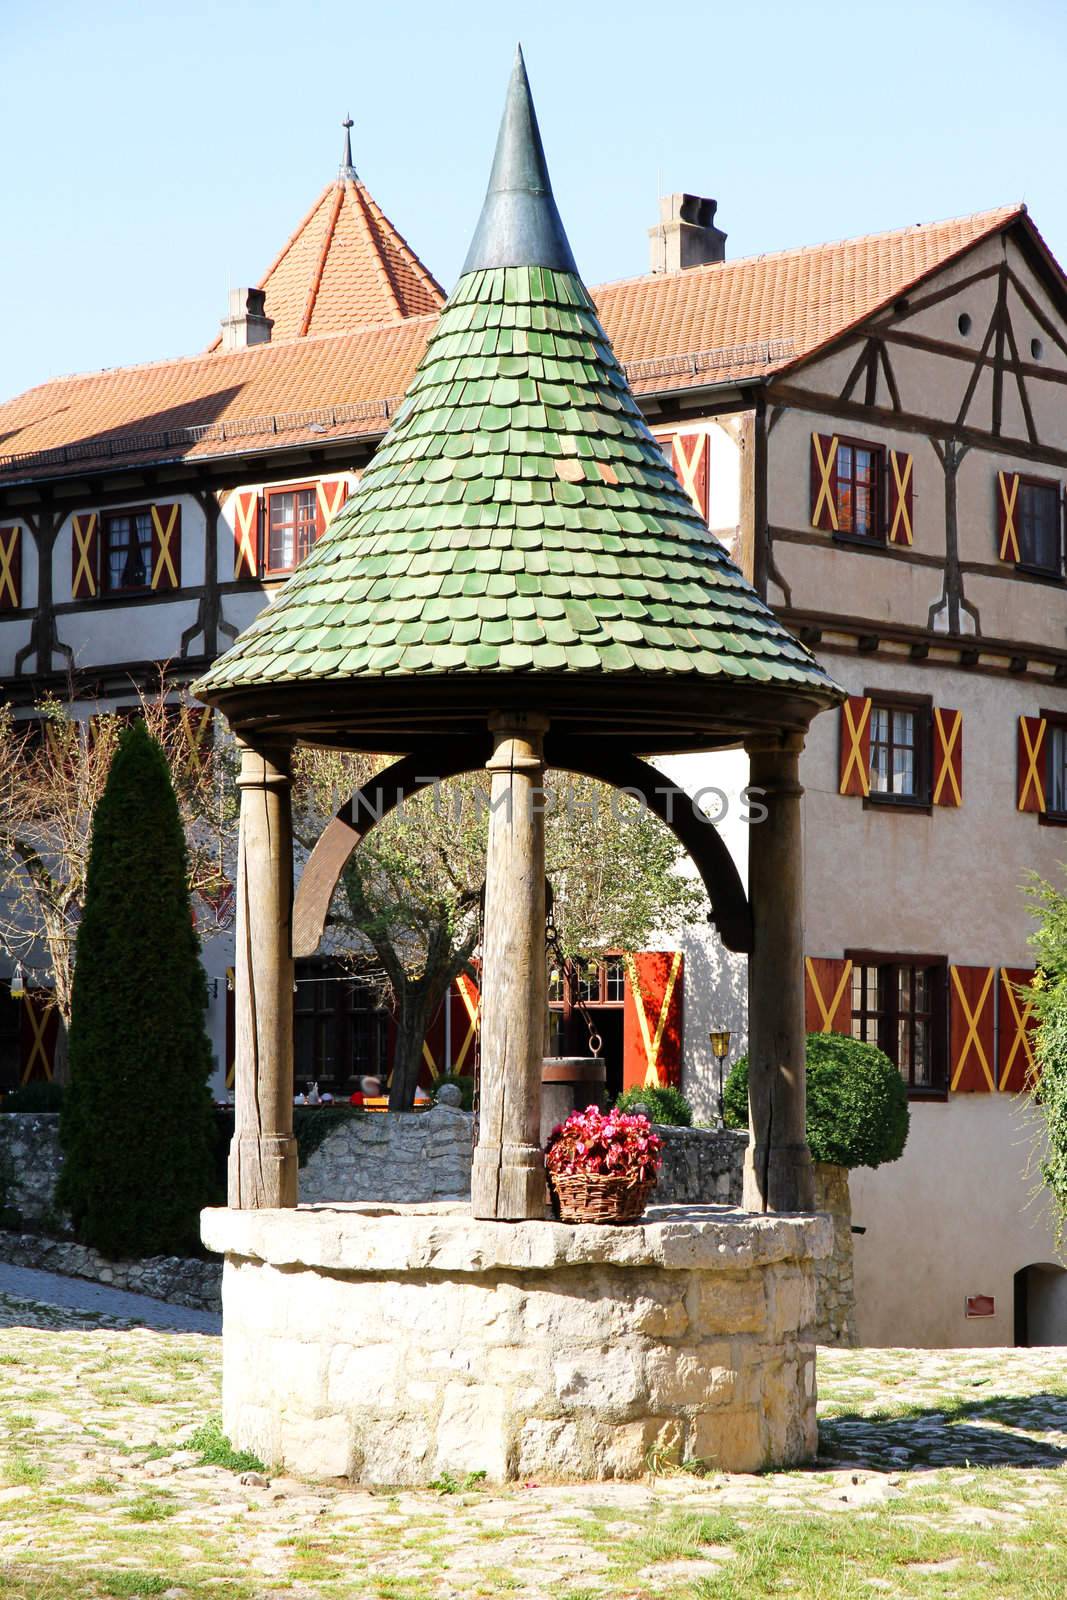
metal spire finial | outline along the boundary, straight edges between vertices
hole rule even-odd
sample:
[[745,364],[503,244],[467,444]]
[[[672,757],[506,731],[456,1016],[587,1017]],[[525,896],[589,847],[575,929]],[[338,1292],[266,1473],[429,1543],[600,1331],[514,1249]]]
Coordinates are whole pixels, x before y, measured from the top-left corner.
[[341,124],[345,131],[342,161],[339,169],[338,178],[339,183],[350,180],[354,182],[358,181],[358,174],[353,163],[351,143],[351,130],[354,124],[349,113]]
[[484,205],[462,272],[501,267],[535,265],[579,275],[554,198],[520,45],[517,50],[499,132],[494,161]]

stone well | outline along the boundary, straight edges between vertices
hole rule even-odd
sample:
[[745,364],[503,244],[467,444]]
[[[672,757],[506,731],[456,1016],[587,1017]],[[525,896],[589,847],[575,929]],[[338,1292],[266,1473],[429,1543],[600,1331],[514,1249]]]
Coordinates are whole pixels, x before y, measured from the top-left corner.
[[203,1214],[204,1243],[224,1254],[224,1427],[235,1445],[308,1477],[346,1476],[365,1484],[425,1484],[442,1472],[485,1472],[489,1480],[633,1478],[646,1472],[651,1451],[733,1472],[800,1463],[815,1452],[815,1351],[809,1330],[814,1314],[814,1264],[831,1250],[829,1218],[752,1215],[715,1207],[656,1207],[640,1225],[616,1227],[474,1221],[464,1206],[333,1205],[269,1210],[209,1210]]

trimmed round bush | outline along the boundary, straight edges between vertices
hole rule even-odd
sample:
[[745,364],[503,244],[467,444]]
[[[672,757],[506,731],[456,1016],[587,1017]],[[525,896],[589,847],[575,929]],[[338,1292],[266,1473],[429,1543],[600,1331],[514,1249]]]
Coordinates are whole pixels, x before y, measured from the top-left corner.
[[[878,1047],[838,1033],[811,1033],[806,1039],[807,1092],[807,1137],[814,1161],[850,1167],[876,1167],[899,1158],[903,1151],[910,1126],[906,1086],[896,1067]],[[733,1067],[724,1086],[724,1117],[727,1128],[748,1128],[748,1057],[743,1055]]]
[[616,1101],[616,1109],[629,1114],[637,1105],[645,1105],[654,1122],[665,1125],[692,1127],[692,1107],[678,1088],[670,1086],[639,1087],[635,1086],[621,1094]]

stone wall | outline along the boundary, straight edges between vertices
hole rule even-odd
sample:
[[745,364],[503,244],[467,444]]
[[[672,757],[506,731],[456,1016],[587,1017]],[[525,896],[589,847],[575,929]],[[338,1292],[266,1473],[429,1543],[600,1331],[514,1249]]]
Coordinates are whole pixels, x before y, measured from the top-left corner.
[[22,1113],[0,1114],[0,1179],[3,1187],[2,1204],[9,1213],[32,1225],[50,1222],[55,1218],[55,1190],[62,1164],[59,1142],[59,1113]]
[[300,1202],[312,1203],[337,1200],[424,1203],[469,1198],[470,1186],[472,1115],[448,1106],[435,1106],[426,1112],[371,1114],[341,1121],[312,1153],[299,1173]]
[[853,1237],[851,1231],[851,1208],[848,1169],[836,1165],[815,1163],[816,1209],[833,1216],[833,1252],[817,1261],[815,1265],[817,1312],[813,1333],[818,1344],[852,1347],[858,1343],[853,1272]]
[[112,1262],[93,1249],[68,1240],[8,1232],[0,1234],[0,1260],[13,1264],[78,1277],[196,1309],[217,1312],[221,1310],[222,1265],[220,1261],[173,1257],[156,1257],[135,1261]]
[[716,1208],[656,1207],[644,1223],[620,1229],[535,1222],[472,1222],[465,1208],[331,1207],[312,1212],[205,1211],[204,1242],[224,1254],[223,1410],[225,1431],[235,1444],[307,1478],[349,1477],[370,1485],[425,1485],[442,1473],[484,1472],[490,1481],[632,1478],[645,1474],[651,1458],[734,1472],[799,1464],[815,1453],[814,1262],[832,1247],[828,1218],[750,1217]]

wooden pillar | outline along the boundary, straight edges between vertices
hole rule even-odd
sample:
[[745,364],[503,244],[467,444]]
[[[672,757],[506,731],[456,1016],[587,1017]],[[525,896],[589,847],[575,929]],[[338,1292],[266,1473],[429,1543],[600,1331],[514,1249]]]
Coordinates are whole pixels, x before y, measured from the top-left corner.
[[767,808],[767,818],[751,828],[749,847],[749,893],[753,922],[753,945],[749,963],[749,1075],[750,1143],[745,1165],[743,1199],[745,1209],[761,1213],[814,1210],[814,1174],[806,1138],[805,1027],[803,980],[803,864],[799,756],[804,737],[789,733],[776,740],[749,742],[750,783]]
[[543,738],[548,719],[531,713],[496,713],[489,719],[495,745],[487,767],[492,775],[486,878],[483,960],[479,1135],[472,1169],[472,1213],[474,1217],[516,1220],[545,1216],[545,1175],[540,1140],[541,1067],[544,1048],[546,996]]
[[235,962],[235,1132],[229,1159],[229,1206],[241,1209],[293,1207],[297,1204],[297,1151],[293,1131],[293,962],[291,948],[293,861],[289,760],[289,749],[242,746],[238,785],[241,795]]

